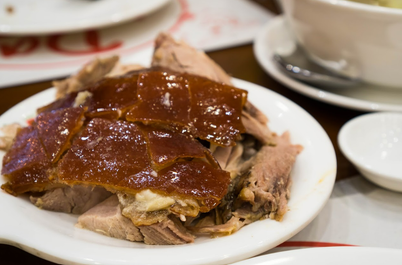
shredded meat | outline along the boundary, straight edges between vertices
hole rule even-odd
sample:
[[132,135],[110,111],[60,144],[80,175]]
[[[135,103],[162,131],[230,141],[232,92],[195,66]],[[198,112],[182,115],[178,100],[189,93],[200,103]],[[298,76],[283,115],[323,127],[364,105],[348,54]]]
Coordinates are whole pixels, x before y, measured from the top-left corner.
[[203,52],[195,49],[184,42],[175,40],[169,35],[161,33],[157,38],[155,42],[155,49],[152,61],[152,67],[159,67],[168,68],[175,71],[183,73],[184,72],[202,76],[214,81],[227,84],[231,84],[230,78],[220,66],[213,61]]
[[262,146],[258,153],[246,161],[242,160],[238,163],[235,163],[232,167],[236,168],[237,176],[233,179],[228,193],[218,208],[218,214],[215,218],[215,224],[204,226],[197,224],[192,230],[198,233],[208,233],[217,236],[227,235],[236,231],[245,225],[260,219],[264,219],[268,218],[280,221],[287,211],[287,202],[289,198],[289,190],[291,182],[290,173],[296,157],[302,150],[302,146],[290,144],[289,133],[285,133],[276,139],[277,146]]
[[54,81],[53,84],[57,89],[56,99],[64,97],[68,94],[82,90],[86,85],[94,83],[102,79],[105,75],[111,71],[119,59],[118,55],[106,58],[97,58],[87,64],[76,74],[66,79],[58,81]]
[[[287,210],[288,191],[290,184],[290,173],[297,155],[301,152],[302,147],[298,145],[291,145],[289,137],[289,133],[285,133],[277,139],[277,146],[263,146],[259,152],[249,161],[244,163],[243,167],[249,167],[249,176],[241,185],[242,188],[236,200],[235,204],[241,205],[240,208],[245,204],[251,204],[253,213],[263,209],[263,214],[269,214],[270,218],[280,221]],[[240,217],[247,219],[247,216]]]
[[194,242],[194,236],[190,233],[188,231],[181,223],[178,219],[172,216],[168,216],[170,217],[158,223],[148,226],[139,226],[140,231],[144,236],[144,243],[151,245],[176,245]]

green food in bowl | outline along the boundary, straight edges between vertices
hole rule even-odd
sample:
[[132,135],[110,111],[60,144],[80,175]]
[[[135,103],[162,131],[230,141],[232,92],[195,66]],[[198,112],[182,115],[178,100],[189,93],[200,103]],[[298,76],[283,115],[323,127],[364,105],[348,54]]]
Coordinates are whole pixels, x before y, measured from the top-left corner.
[[367,4],[380,6],[394,8],[398,8],[402,9],[402,0],[348,0],[350,1]]

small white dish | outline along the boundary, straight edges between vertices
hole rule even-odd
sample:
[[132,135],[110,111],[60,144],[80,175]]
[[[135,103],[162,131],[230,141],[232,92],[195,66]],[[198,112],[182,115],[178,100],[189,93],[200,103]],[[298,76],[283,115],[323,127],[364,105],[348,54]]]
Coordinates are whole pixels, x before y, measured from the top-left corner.
[[361,85],[351,88],[334,89],[321,87],[316,87],[301,82],[290,77],[277,68],[273,59],[274,52],[284,51],[291,49],[296,43],[295,39],[288,29],[283,16],[278,16],[268,22],[257,36],[254,42],[254,53],[259,63],[266,72],[279,82],[291,89],[304,95],[320,101],[342,107],[363,111],[402,111],[402,90],[394,89],[381,89],[364,83]]
[[400,264],[402,257],[402,251],[395,249],[376,248],[364,247],[324,247],[322,248],[310,248],[297,250],[287,251],[265,255],[233,264],[231,265],[312,265],[316,264],[337,265],[354,265],[358,264],[373,265],[382,264],[395,265]]
[[342,127],[338,136],[338,143],[341,150],[346,157],[355,165],[362,175],[374,183],[390,190],[402,192],[402,113],[392,113],[382,112],[363,115],[355,118],[349,121]]
[[29,34],[27,35],[41,34],[60,33],[85,30],[120,24],[127,21],[144,16],[164,6],[169,0],[149,0],[145,1],[139,0],[104,0],[100,1],[56,0],[20,0],[16,1],[1,1],[1,7],[0,14],[1,18],[0,25],[0,33],[10,35]]

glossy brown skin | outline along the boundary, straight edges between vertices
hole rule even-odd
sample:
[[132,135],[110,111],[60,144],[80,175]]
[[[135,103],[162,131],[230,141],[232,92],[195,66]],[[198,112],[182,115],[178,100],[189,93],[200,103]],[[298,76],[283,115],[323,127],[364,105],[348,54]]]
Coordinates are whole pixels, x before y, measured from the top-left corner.
[[145,169],[150,168],[145,139],[142,133],[135,124],[122,121],[113,121],[97,118],[91,120],[82,133],[72,144],[71,148],[58,164],[59,179],[68,184],[84,183],[89,184],[104,184],[110,187],[114,187],[128,176],[133,176],[141,172]]
[[[172,163],[178,159],[182,158],[205,158],[205,154],[206,150],[198,141],[187,135],[178,133],[165,129],[158,129],[148,126],[142,126],[141,129],[145,135],[148,148],[149,155],[153,164],[155,168],[160,168]],[[176,147],[180,146],[180,148]]]
[[243,106],[246,101],[247,92],[241,89],[215,82],[205,78],[187,74],[180,74],[172,72],[157,71],[140,74],[138,81],[138,94],[139,102],[126,114],[126,120],[135,122],[138,121],[148,124],[165,124],[169,127],[179,131],[187,131],[194,137],[209,141],[222,146],[234,146],[236,141],[240,139],[242,133],[246,131],[241,121],[241,114]]
[[1,187],[8,192],[16,195],[31,190],[32,186],[36,186],[36,190],[40,190],[49,184],[48,173],[52,166],[50,160],[47,156],[40,142],[37,131],[34,126],[30,126],[22,129],[18,133],[16,139],[11,148],[4,157],[3,161],[3,165],[1,173],[7,177],[8,182]]
[[[327,104],[310,98],[293,91],[279,83],[266,73],[258,64],[254,56],[252,44],[207,53],[208,55],[232,76],[238,78],[263,86],[280,94],[288,98],[309,112],[321,125],[327,133],[335,149],[337,160],[337,181],[351,177],[357,174],[357,170],[343,155],[340,151],[337,142],[337,135],[342,125],[349,120],[359,115],[363,114],[363,112],[347,109]],[[49,81],[12,87],[5,89],[0,89],[0,113],[4,113],[5,111],[24,99],[52,86],[50,80]],[[39,265],[54,265],[54,263],[47,261],[23,251],[15,247],[6,245],[0,245],[1,261],[3,265],[18,265],[22,264]],[[260,4],[261,8],[266,8],[276,13],[280,13],[273,0],[253,0]]]
[[[148,149],[146,133],[141,126],[125,121],[116,121],[97,118],[90,121],[80,136],[76,139],[67,153],[60,161],[58,168],[59,178],[62,183],[73,184],[85,184],[102,186],[112,191],[120,191],[134,193],[146,189],[159,193],[197,199],[206,206],[201,211],[208,211],[218,203],[226,193],[230,180],[229,173],[213,166],[203,161],[179,161],[160,169],[155,168],[149,155],[155,148]],[[175,132],[170,133],[173,137],[165,139],[166,133],[157,133],[151,128],[146,129],[152,136],[152,144],[168,142],[182,137],[175,137]],[[163,146],[171,161],[182,156],[191,157],[190,153],[184,154],[169,149],[177,149],[173,141]],[[187,144],[192,145],[196,143],[188,139]],[[203,147],[198,145],[202,155],[204,154]],[[181,146],[187,143],[183,140]]]
[[184,126],[188,125],[190,121],[188,114],[190,110],[190,98],[188,88],[187,79],[180,75],[172,74],[165,72],[159,71],[157,72],[149,72],[140,74],[138,84],[138,93],[139,103],[132,109],[128,112],[126,118],[131,121],[140,121],[146,123],[160,123],[173,124]]
[[64,151],[67,150],[70,145],[70,141],[75,134],[79,131],[83,123],[84,109],[78,107],[76,108],[68,108],[39,114],[35,121],[35,126],[39,136],[39,138],[44,148],[47,155],[52,163],[56,163]]
[[50,112],[55,110],[62,109],[70,107],[74,104],[75,99],[77,95],[77,92],[73,92],[75,93],[68,94],[66,97],[62,98],[59,99],[49,104],[38,109],[37,111],[38,115],[39,113]]
[[[165,72],[158,71],[135,75],[128,75],[112,78],[106,78],[86,88],[91,94],[83,104],[85,107],[66,108],[40,113],[35,121],[33,129],[28,131],[24,129],[11,149],[6,155],[4,166],[4,174],[10,175],[12,182],[5,186],[15,194],[19,190],[12,190],[13,186],[33,186],[29,190],[37,191],[36,183],[42,183],[51,174],[46,172],[49,168],[41,169],[43,153],[49,157],[43,161],[56,163],[64,151],[68,151],[55,168],[58,177],[56,184],[101,186],[113,192],[121,191],[133,194],[145,189],[149,189],[155,192],[198,200],[202,204],[201,211],[207,212],[217,205],[226,193],[230,180],[229,173],[222,170],[214,164],[209,165],[208,160],[200,161],[187,161],[196,158],[206,158],[207,150],[190,135],[179,135],[180,132],[157,129],[117,119],[126,110],[139,100],[143,107],[142,111],[135,108],[129,112],[140,117],[151,113],[154,125],[169,125],[176,122],[196,128],[191,133],[196,137],[209,140],[222,145],[233,144],[244,130],[240,119],[243,106],[246,99],[246,91],[191,75],[169,74]],[[82,129],[86,109],[92,118],[69,148],[73,136]],[[21,172],[27,175],[27,179],[23,179]],[[31,144],[24,148],[26,140]]]
[[235,146],[236,140],[240,140],[240,134],[246,132],[241,120],[241,115],[243,107],[246,101],[247,92],[241,89],[211,81],[205,78],[187,75],[189,82],[189,86],[191,98],[191,107],[190,118],[193,122],[194,126],[197,130],[197,136],[204,140],[212,142],[221,146]]
[[80,108],[67,108],[48,112],[44,112],[39,114],[32,125],[26,128],[21,129],[17,135],[16,140],[9,151],[7,152],[3,161],[3,166],[2,173],[8,177],[8,183],[3,186],[4,190],[13,194],[19,194],[28,191],[40,191],[46,186],[51,184],[54,170],[52,164],[56,163],[64,151],[69,148],[71,139],[80,129],[83,123],[84,113],[84,109]]
[[95,117],[112,118],[117,119],[120,117],[137,102],[137,83],[138,75],[136,74],[119,77],[105,78],[97,83],[86,88],[92,95],[83,105],[88,107],[88,111],[87,116],[92,118]]

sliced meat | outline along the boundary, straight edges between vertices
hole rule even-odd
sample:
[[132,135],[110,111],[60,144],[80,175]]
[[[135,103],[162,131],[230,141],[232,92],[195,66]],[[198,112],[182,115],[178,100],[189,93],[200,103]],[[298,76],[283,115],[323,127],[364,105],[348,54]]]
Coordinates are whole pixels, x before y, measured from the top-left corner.
[[249,114],[250,116],[254,118],[261,123],[261,124],[266,125],[268,121],[268,119],[265,114],[252,104],[251,102],[247,101],[245,105],[243,110]]
[[0,137],[0,150],[2,150],[6,151],[10,149],[12,145],[14,139],[17,134],[18,130],[22,128],[23,127],[19,124],[17,123],[13,123],[0,128],[0,129],[3,133],[3,136]]
[[160,33],[155,42],[155,49],[152,61],[152,66],[166,68],[182,73],[186,72],[204,77],[217,82],[221,82],[227,84],[231,84],[230,78],[220,66],[213,61],[203,52],[199,51],[182,41],[176,41],[169,35],[164,33]]
[[222,169],[226,169],[230,155],[234,147],[230,146],[229,147],[225,147],[217,146],[213,152],[213,156],[215,157]]
[[242,121],[244,126],[246,130],[246,133],[252,135],[264,145],[275,145],[275,141],[274,138],[275,134],[269,130],[269,129],[266,124],[261,123],[247,112],[243,111],[242,114]]
[[173,216],[168,216],[170,217],[158,223],[152,225],[146,226],[139,226],[140,231],[144,236],[144,243],[151,245],[176,245],[190,243],[194,242],[194,237],[181,223],[177,218]]
[[31,196],[30,199],[33,204],[39,208],[46,210],[69,213],[77,214],[81,214],[85,212],[106,199],[111,196],[111,193],[100,187],[94,187],[75,186],[73,187],[68,187],[56,188],[50,191],[46,191],[43,195],[39,196]]
[[240,229],[242,227],[247,224],[245,221],[240,220],[240,218],[234,217],[232,217],[229,221],[224,224],[217,225],[199,226],[192,227],[190,228],[193,232],[203,234],[209,234],[216,237],[217,236],[225,236],[230,235],[234,233]]
[[71,76],[66,79],[58,81],[54,81],[53,84],[57,89],[56,98],[61,98],[72,92],[77,92],[83,89],[86,85],[97,82],[103,78],[107,74],[111,71],[119,59],[118,55],[106,58],[97,58],[87,64],[76,74]]
[[104,201],[83,214],[78,219],[77,227],[85,229],[92,231],[111,237],[133,241],[143,241],[143,236],[137,227],[135,227],[131,220],[123,216],[122,216],[118,199],[115,194]]
[[242,158],[242,156],[244,151],[244,147],[242,143],[238,143],[232,150],[228,159],[227,164],[225,170],[229,171],[232,179],[240,174],[240,168],[241,164],[245,161]]
[[299,145],[291,145],[288,133],[284,133],[281,137],[276,137],[277,146],[262,146],[258,153],[245,161],[243,157],[244,152],[237,148],[246,149],[246,143],[238,144],[233,150],[226,170],[229,170],[236,175],[232,180],[229,190],[219,206],[215,218],[215,225],[207,224],[200,222],[191,230],[197,233],[208,233],[214,236],[219,236],[232,234],[245,225],[261,219],[271,218],[280,221],[288,210],[287,203],[289,196],[289,189],[291,184],[290,173],[295,161],[297,154],[301,153],[302,147]]
[[[288,132],[277,138],[277,146],[263,146],[256,156],[243,164],[243,171],[245,167],[250,168],[249,177],[242,182],[240,192],[236,200],[235,205],[242,207],[246,203],[252,205],[251,212],[257,212],[263,209],[265,214],[269,214],[269,218],[280,221],[287,210],[287,201],[289,192],[290,180],[290,174],[297,155],[301,152],[302,148],[300,145],[291,145]],[[247,216],[240,216],[246,219]]]

